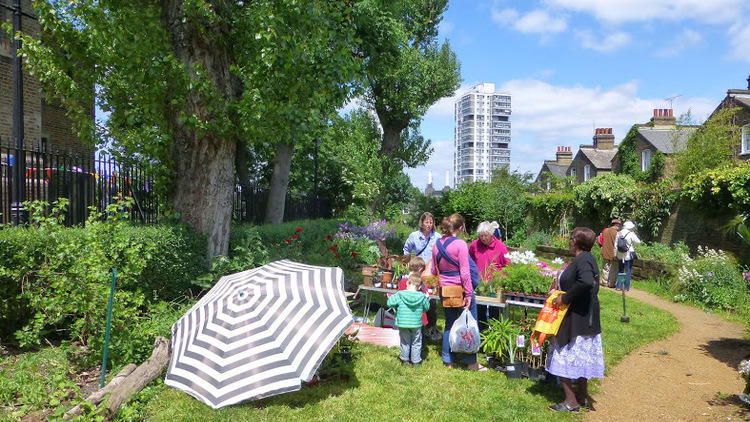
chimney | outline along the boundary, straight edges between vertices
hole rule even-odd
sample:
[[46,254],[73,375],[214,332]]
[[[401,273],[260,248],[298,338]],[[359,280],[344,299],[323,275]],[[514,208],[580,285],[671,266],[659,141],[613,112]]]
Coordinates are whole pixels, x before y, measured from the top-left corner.
[[572,161],[572,153],[570,147],[562,146],[558,146],[556,156],[556,164],[561,165],[569,165]]
[[593,144],[595,149],[605,150],[609,150],[614,149],[614,136],[612,133],[612,128],[596,128],[595,133],[593,139]]
[[676,119],[673,114],[673,109],[654,109],[653,114],[651,121],[654,129],[672,129],[676,128]]
[[750,90],[750,74],[747,79],[748,84],[747,89]]
[[449,188],[449,170],[446,170],[445,175],[445,188]]
[[432,171],[430,170],[428,170],[428,185],[431,185],[432,183]]

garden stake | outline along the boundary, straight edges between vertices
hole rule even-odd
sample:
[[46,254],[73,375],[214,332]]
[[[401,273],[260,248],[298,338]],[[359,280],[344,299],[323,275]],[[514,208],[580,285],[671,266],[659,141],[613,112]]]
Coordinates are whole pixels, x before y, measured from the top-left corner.
[[113,267],[112,274],[111,290],[110,292],[106,325],[105,336],[105,340],[103,352],[102,371],[101,377],[100,388],[103,388],[105,384],[106,367],[108,347],[109,340],[110,336],[111,322],[113,303],[113,298],[114,294],[117,270]]
[[625,292],[624,285],[622,291],[621,289],[622,294],[623,310],[623,315],[620,320],[625,323],[629,323],[629,318],[626,314],[626,307]]

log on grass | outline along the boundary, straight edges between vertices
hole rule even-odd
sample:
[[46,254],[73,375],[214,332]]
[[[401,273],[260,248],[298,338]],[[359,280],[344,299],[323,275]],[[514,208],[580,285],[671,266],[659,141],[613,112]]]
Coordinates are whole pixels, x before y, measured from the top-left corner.
[[114,417],[122,406],[132,394],[136,393],[141,390],[148,384],[159,376],[167,366],[169,362],[171,354],[171,341],[163,337],[157,337],[154,346],[151,356],[145,362],[140,365],[121,382],[111,390],[111,394],[107,400],[107,408],[110,416]]
[[[118,385],[137,368],[136,364],[131,363],[123,368],[111,381],[102,388],[94,392],[86,398],[86,402],[90,403],[93,406],[98,405],[108,393],[112,391],[114,387]],[[75,416],[80,415],[82,411],[82,406],[80,403],[65,413],[63,417],[64,420],[68,420]]]

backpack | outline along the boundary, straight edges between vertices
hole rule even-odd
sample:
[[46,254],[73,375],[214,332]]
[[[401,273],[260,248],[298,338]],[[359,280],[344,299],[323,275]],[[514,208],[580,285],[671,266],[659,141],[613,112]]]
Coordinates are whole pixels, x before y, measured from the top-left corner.
[[597,240],[596,240],[599,247],[602,247],[604,242],[603,238],[603,234],[606,229],[607,228],[603,229],[601,233],[598,235]]
[[626,252],[629,250],[629,246],[625,238],[618,233],[616,239],[616,245],[618,252]]
[[[454,259],[447,255],[446,247],[454,240],[457,238],[450,236],[441,244],[440,239],[435,243],[438,248],[438,253],[436,257],[436,269],[442,258],[446,258],[450,263],[457,267],[461,267]],[[472,287],[475,288],[479,285],[480,280],[478,268],[471,256],[468,256],[468,259],[470,267],[470,276],[472,283]],[[451,271],[449,272],[442,272],[447,275],[454,275],[458,273],[458,271],[455,272]]]

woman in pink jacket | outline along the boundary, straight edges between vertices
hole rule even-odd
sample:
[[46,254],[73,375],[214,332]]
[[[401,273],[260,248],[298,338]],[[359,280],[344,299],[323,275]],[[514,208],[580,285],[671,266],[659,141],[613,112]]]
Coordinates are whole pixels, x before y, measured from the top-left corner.
[[[474,240],[469,247],[469,254],[476,264],[479,272],[481,282],[489,282],[493,277],[494,272],[498,271],[510,264],[510,259],[506,257],[508,250],[502,241],[493,235],[495,231],[499,226],[497,222],[482,221],[477,228],[478,239]],[[478,305],[477,307],[479,328],[483,330],[487,325],[488,318],[499,318],[500,308],[491,308],[485,305]]]

